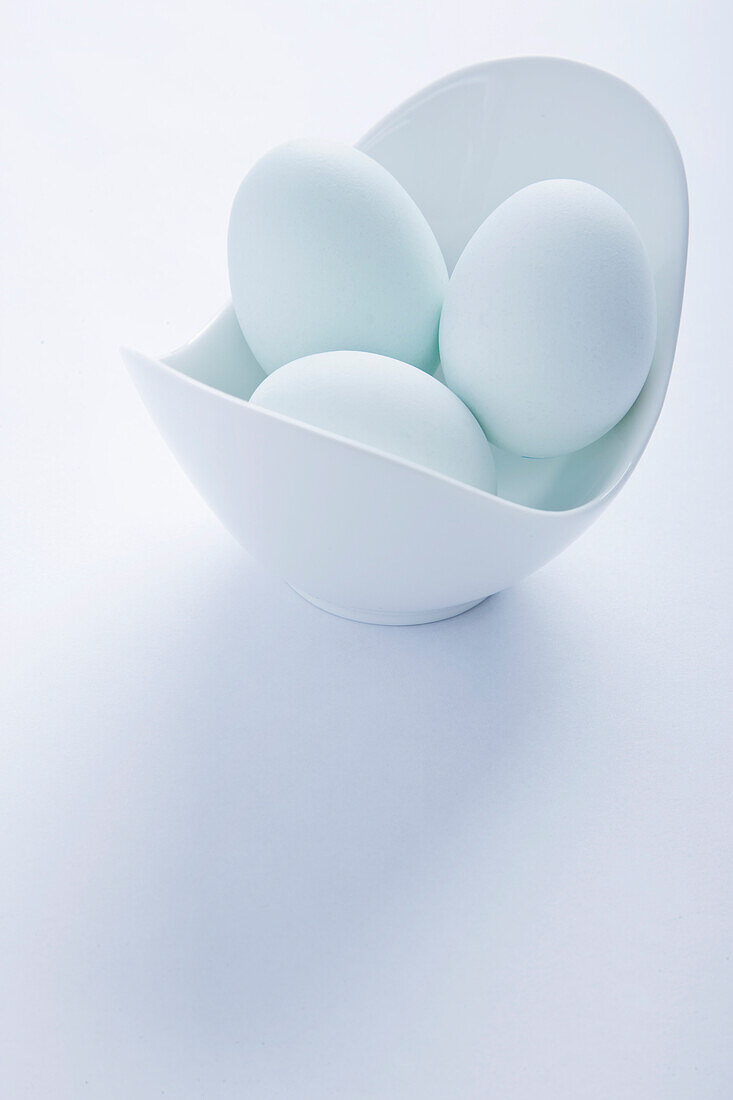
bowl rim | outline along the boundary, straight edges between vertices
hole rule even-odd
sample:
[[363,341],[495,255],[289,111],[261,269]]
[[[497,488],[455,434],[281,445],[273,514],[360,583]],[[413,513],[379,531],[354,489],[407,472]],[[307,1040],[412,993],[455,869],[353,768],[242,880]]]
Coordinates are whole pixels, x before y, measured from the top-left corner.
[[624,87],[634,95],[643,100],[656,116],[674,145],[682,172],[686,195],[688,199],[687,208],[689,221],[689,194],[683,157],[674,133],[659,109],[645,94],[629,81],[601,67],[572,58],[555,55],[531,54],[522,54],[509,57],[492,59],[473,63],[455,70],[438,78],[407,97],[375,124],[355,142],[355,147],[363,151],[362,146],[374,137],[399,114],[415,105],[418,101],[459,81],[477,75],[488,68],[542,63],[586,70]]
[[[227,392],[200,380],[161,359],[150,356],[122,345],[119,352],[126,363],[143,361],[147,366],[153,365],[167,374],[193,386],[205,390],[234,405],[246,407],[251,415],[259,415],[286,424],[291,428],[326,439],[337,444],[411,470],[415,473],[431,479],[436,479],[482,500],[490,499],[501,506],[526,514],[562,517],[582,515],[604,505],[619,491],[631,473],[646,447],[647,440],[637,458],[629,462],[616,482],[603,492],[581,505],[564,509],[549,509],[525,505],[458,480],[440,472],[412,461],[286,415],[251,404],[249,400]],[[193,339],[169,354],[179,355],[199,337]],[[206,326],[198,336],[202,335],[210,327]]]

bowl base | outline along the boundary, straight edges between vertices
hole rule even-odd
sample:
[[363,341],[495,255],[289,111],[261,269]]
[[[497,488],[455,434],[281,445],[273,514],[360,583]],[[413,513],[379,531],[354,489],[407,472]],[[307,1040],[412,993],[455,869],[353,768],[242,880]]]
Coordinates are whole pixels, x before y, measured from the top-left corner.
[[477,600],[454,606],[425,611],[390,612],[361,609],[342,608],[316,598],[290,585],[297,594],[319,609],[335,616],[366,624],[401,626],[426,624],[457,616],[481,604],[487,597],[482,597]]

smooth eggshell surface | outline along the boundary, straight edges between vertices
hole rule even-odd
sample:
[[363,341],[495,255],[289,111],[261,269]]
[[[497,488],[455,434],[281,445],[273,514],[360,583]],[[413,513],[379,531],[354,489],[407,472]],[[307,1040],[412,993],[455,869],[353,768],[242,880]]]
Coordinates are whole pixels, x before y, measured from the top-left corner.
[[462,401],[438,380],[404,362],[371,353],[344,351],[313,355],[285,365],[261,382],[250,399],[252,404],[396,456],[492,493],[497,489],[492,450],[477,421]]
[[425,218],[402,186],[378,163],[352,147],[298,140],[270,151],[252,168],[237,192],[231,213],[228,236],[229,275],[234,309],[251,350],[267,374],[293,359],[323,351],[347,349],[369,351],[401,359],[432,373],[438,366],[438,323],[448,276],[441,250]]
[[441,361],[446,382],[474,412],[489,439],[500,447],[527,457],[548,457],[578,450],[602,436],[626,414],[641,390],[650,369],[656,341],[656,302],[653,278],[643,242],[631,218],[617,202],[599,188],[574,180],[548,180],[525,187],[505,201],[487,218],[468,243],[451,276],[440,325]]

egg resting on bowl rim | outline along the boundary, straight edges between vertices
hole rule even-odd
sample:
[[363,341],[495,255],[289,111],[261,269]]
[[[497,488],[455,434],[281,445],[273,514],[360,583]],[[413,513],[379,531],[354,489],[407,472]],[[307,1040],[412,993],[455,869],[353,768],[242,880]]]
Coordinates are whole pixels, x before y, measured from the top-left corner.
[[491,448],[474,416],[461,400],[440,381],[406,363],[371,353],[344,351],[311,355],[285,365],[264,379],[252,395],[250,403],[430,469],[491,493],[496,492],[496,475]]

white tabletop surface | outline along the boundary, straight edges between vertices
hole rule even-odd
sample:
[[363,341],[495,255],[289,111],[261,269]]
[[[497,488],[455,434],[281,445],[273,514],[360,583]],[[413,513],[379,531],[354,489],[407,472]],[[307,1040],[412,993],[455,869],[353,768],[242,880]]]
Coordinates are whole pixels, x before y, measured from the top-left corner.
[[[0,1094],[16,1099],[479,1100],[721,1098],[733,1095],[731,601],[731,108],[730,26],[721,3],[609,2],[266,2],[243,4],[9,0],[2,15],[2,448],[0,772]],[[573,57],[608,69],[638,86],[666,114],[686,158],[691,198],[690,266],[677,360],[661,422],[636,473],[616,503],[578,543],[533,578],[452,622],[404,629],[360,626],[319,613],[244,554],[204,507],[160,439],[119,363],[119,343],[162,354],[197,332],[227,298],[225,235],[230,203],[242,174],[269,146],[295,135],[353,140],[407,95],[450,70],[487,58],[538,53]]]

